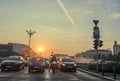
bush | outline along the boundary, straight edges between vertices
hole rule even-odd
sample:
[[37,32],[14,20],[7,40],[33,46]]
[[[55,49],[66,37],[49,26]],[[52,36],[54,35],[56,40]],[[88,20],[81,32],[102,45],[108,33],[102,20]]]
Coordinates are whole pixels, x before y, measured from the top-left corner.
[[113,68],[114,64],[112,63],[106,63],[108,64],[103,64],[104,68],[104,72],[113,72]]
[[[108,64],[105,64],[101,65],[103,64],[98,64],[98,70],[99,72],[103,72],[102,71],[103,68],[104,72],[113,72],[113,68],[114,64],[112,63],[106,63]],[[96,66],[97,66],[96,64],[89,64],[89,67],[87,67],[91,70],[96,70]]]
[[97,69],[96,68],[96,64],[89,64],[88,67],[88,69],[93,70]]
[[120,64],[116,64],[116,72],[120,74]]
[[[116,69],[116,72],[119,73],[120,73],[120,63],[118,64],[117,62],[117,64],[114,62],[110,62],[105,64],[101,65],[103,64],[98,64],[98,69],[99,73],[100,71],[101,73],[103,68],[104,72],[113,72],[113,68],[115,65]],[[88,64],[79,64],[79,68],[88,68],[90,70],[95,70],[96,72],[96,67],[97,65],[95,63],[92,63]]]

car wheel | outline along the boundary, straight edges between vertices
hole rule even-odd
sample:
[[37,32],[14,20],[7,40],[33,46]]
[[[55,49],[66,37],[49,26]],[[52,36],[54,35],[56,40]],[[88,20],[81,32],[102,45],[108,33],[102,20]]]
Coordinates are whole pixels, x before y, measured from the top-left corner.
[[1,71],[6,71],[3,69],[1,69]]
[[60,71],[62,71],[62,68],[60,66]]
[[25,67],[25,65],[23,65],[22,69],[26,68]]
[[20,66],[15,70],[20,71],[21,70],[21,66]]
[[64,70],[61,66],[60,71],[64,71]]
[[76,72],[76,69],[74,69],[74,72]]
[[32,70],[28,69],[28,73],[31,73],[31,71]]
[[44,73],[44,69],[43,68],[41,72]]

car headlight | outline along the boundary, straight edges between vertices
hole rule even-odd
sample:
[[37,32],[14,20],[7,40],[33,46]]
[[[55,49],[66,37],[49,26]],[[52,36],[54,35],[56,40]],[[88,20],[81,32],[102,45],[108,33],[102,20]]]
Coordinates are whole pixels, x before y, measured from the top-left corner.
[[61,65],[65,66],[67,65],[63,64]]
[[77,66],[77,64],[74,64],[74,66]]

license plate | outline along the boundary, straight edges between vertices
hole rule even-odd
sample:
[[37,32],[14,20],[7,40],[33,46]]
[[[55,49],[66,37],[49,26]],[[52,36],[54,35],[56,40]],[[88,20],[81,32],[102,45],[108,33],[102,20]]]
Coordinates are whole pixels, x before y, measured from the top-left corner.
[[68,66],[68,68],[72,68],[72,66]]
[[36,68],[40,68],[37,66],[33,67]]

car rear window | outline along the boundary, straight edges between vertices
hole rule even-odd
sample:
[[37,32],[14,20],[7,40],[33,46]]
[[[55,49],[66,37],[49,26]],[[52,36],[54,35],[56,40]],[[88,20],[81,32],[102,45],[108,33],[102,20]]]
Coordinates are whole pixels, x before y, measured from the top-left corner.
[[7,60],[20,60],[20,58],[18,57],[8,57]]
[[44,61],[40,58],[32,58],[31,61]]

